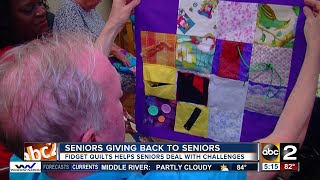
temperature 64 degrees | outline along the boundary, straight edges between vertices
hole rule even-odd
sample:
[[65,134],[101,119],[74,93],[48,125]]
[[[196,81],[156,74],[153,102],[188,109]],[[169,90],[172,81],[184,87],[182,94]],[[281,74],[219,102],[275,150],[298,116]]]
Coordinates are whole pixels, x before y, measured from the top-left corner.
[[299,171],[299,163],[281,163],[281,165],[280,170],[283,171]]
[[256,171],[258,170],[258,166],[257,163],[236,163],[238,164],[233,164],[232,166],[232,170],[239,171]]

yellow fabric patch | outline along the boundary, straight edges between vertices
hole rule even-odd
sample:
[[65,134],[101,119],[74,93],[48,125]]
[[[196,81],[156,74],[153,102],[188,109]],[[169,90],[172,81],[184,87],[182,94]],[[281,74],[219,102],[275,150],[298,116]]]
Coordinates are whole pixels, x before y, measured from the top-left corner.
[[146,95],[151,96],[159,97],[164,99],[175,100],[176,98],[176,84],[177,74],[176,69],[172,67],[154,64],[144,64],[143,67],[144,72],[143,73],[144,77],[145,93]]
[[[207,107],[199,105],[185,103],[183,102],[178,102],[177,105],[176,114],[175,131],[184,133],[207,138],[208,134],[208,122],[209,112]],[[196,107],[202,110],[199,116],[189,131],[184,128],[185,123],[186,124],[193,112]]]

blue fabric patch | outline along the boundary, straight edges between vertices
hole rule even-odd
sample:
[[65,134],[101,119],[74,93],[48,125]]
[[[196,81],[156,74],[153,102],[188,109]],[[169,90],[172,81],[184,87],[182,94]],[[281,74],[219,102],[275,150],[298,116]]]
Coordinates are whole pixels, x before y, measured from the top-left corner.
[[209,93],[209,104],[208,102],[210,116],[209,117],[208,137],[216,141],[223,142],[240,142],[241,131],[242,127],[244,107],[247,94],[248,87],[248,83],[244,84],[242,81],[223,78],[219,77],[215,75],[210,76]]

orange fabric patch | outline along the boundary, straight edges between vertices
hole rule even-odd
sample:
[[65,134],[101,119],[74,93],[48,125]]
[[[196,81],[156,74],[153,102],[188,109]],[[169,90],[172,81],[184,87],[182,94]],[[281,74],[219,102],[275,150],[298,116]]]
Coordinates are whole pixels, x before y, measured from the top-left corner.
[[145,63],[154,64],[158,64],[175,67],[176,61],[175,63],[176,57],[176,35],[174,34],[154,33],[154,32],[141,31],[141,38],[142,50],[141,54],[143,62]]

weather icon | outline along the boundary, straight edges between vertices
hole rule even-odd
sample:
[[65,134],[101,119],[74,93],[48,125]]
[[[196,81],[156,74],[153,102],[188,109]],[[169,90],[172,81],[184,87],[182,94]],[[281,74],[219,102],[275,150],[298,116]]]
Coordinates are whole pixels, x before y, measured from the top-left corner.
[[219,166],[221,167],[221,171],[229,171],[228,167],[227,166],[223,164],[224,165]]

